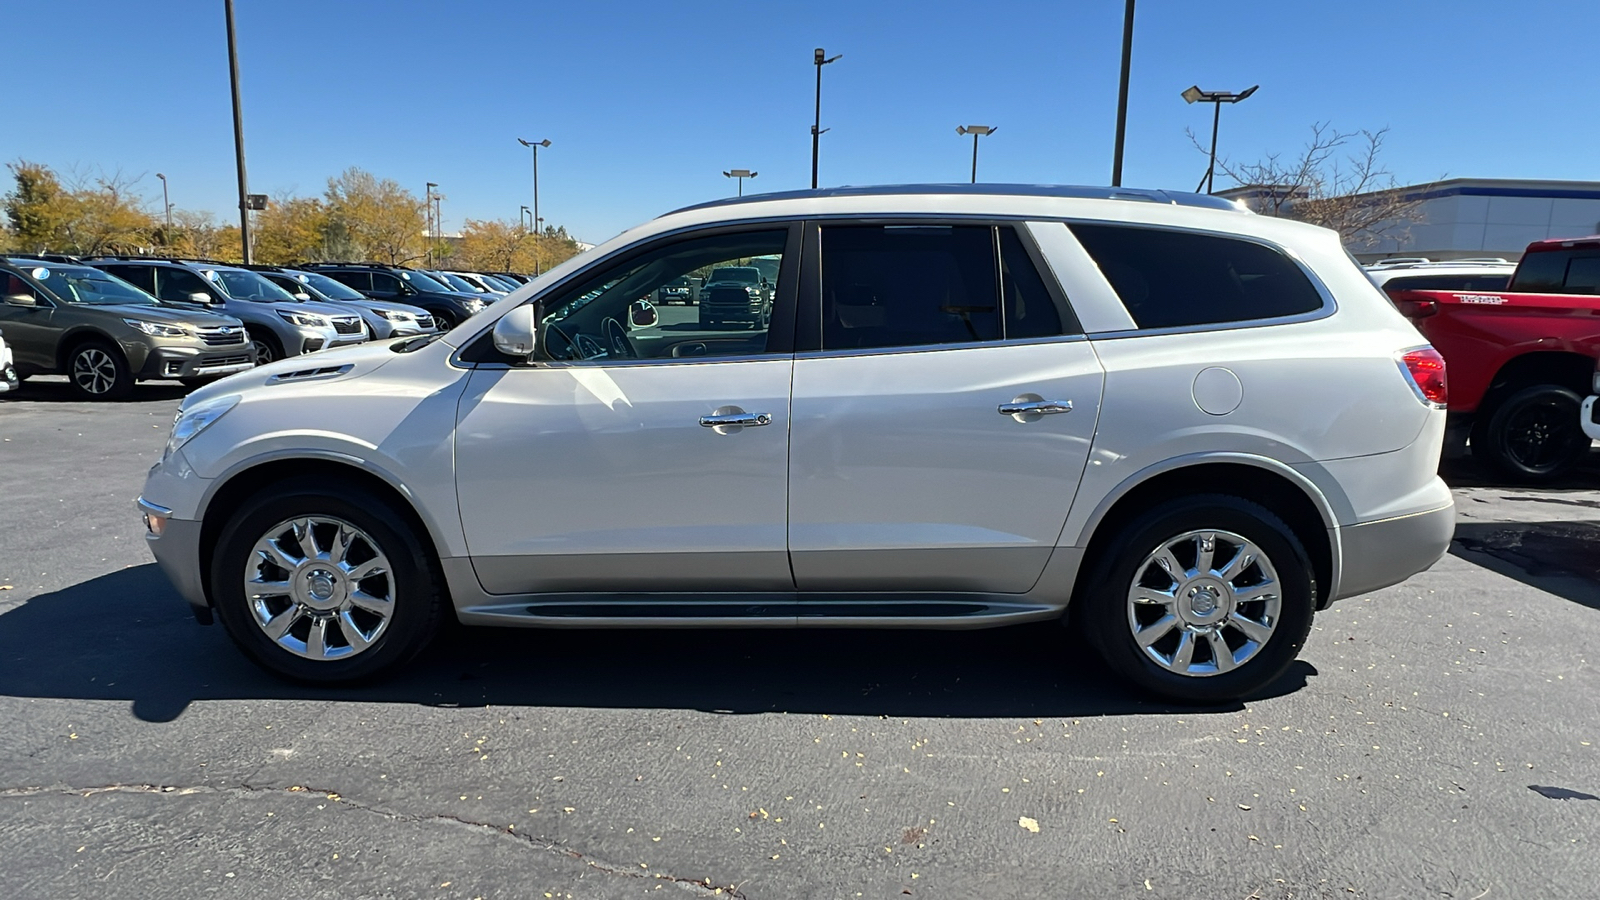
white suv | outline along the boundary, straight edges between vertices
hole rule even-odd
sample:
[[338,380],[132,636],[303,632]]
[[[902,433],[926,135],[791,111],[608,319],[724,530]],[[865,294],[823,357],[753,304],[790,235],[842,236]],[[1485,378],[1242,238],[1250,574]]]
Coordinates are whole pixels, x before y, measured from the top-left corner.
[[[1454,531],[1451,493],[1435,475],[1445,420],[1444,364],[1351,260],[1332,231],[1250,214],[1214,198],[1146,191],[966,185],[826,190],[748,197],[674,211],[567,262],[451,331],[262,366],[189,395],[141,498],[155,557],[204,622],[215,612],[246,653],[269,670],[300,680],[332,682],[370,676],[416,655],[447,614],[467,624],[558,627],[851,626],[970,628],[1070,617],[1120,674],[1161,695],[1204,703],[1249,694],[1280,676],[1305,642],[1314,609],[1409,578],[1441,558]],[[652,306],[656,289],[730,265],[770,269],[775,288],[769,321],[702,324],[694,308]]]

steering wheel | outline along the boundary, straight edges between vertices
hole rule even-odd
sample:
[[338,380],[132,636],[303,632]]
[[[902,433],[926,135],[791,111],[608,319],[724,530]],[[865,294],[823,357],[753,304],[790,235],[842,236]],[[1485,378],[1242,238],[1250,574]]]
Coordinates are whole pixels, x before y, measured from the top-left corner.
[[625,330],[618,320],[612,317],[606,317],[602,323],[602,332],[608,348],[608,358],[635,359],[639,358],[637,350],[628,338]]
[[[545,324],[545,353],[552,359],[579,359],[579,351],[577,343],[559,327],[554,324]],[[559,354],[555,351],[564,344],[565,356]],[[549,339],[552,335],[560,339],[561,344],[557,344]]]
[[587,334],[579,333],[575,339],[575,348],[579,359],[589,360],[605,356],[605,351],[599,342]]

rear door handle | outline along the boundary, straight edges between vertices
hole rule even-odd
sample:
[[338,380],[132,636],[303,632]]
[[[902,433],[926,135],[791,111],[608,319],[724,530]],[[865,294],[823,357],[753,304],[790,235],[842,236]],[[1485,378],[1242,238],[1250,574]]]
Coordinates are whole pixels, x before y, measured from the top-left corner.
[[1013,416],[1042,415],[1065,413],[1072,411],[1073,405],[1070,400],[1042,400],[1004,403],[998,406],[998,412],[1003,415]]

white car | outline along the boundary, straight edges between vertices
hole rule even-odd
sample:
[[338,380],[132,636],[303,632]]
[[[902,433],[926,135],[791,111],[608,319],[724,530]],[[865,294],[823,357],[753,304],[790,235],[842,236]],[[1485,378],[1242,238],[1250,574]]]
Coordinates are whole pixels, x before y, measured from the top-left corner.
[[0,393],[12,392],[20,388],[20,380],[16,371],[12,352],[3,339],[3,334],[0,334]]
[[1600,360],[1597,360],[1596,371],[1592,377],[1591,394],[1583,402],[1580,408],[1580,424],[1585,435],[1592,441],[1600,440],[1600,415],[1596,411],[1597,402],[1600,402]]
[[[1136,190],[967,185],[805,191],[716,202],[661,216],[555,269],[449,332],[262,366],[189,395],[140,499],[155,557],[203,622],[215,613],[254,661],[289,678],[328,683],[369,676],[414,657],[448,615],[472,625],[568,627],[843,626],[970,628],[1060,618],[1083,630],[1116,672],[1157,695],[1204,703],[1245,696],[1278,678],[1303,646],[1316,609],[1405,579],[1438,561],[1454,533],[1452,494],[1436,475],[1447,402],[1443,362],[1348,257],[1334,231],[1248,213],[1215,198]],[[753,259],[771,260],[777,278],[770,322],[713,328],[648,300],[661,285]]]

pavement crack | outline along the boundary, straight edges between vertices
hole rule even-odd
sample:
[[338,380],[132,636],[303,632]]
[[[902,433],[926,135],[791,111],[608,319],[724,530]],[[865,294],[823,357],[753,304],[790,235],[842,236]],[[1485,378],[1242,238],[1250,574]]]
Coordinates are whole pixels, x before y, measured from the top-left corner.
[[332,789],[302,785],[283,787],[258,786],[244,783],[232,785],[160,785],[145,783],[112,783],[92,786],[42,785],[0,788],[0,800],[56,796],[90,797],[109,794],[169,795],[173,796],[290,794],[331,801],[353,809],[393,820],[412,823],[439,822],[493,833],[516,840],[530,848],[572,859],[597,872],[644,881],[669,882],[703,896],[729,897],[733,900],[749,900],[736,885],[714,885],[710,878],[694,879],[661,872],[638,870],[601,860],[554,841],[516,831],[512,825],[501,825],[445,813],[413,814],[353,800]]

